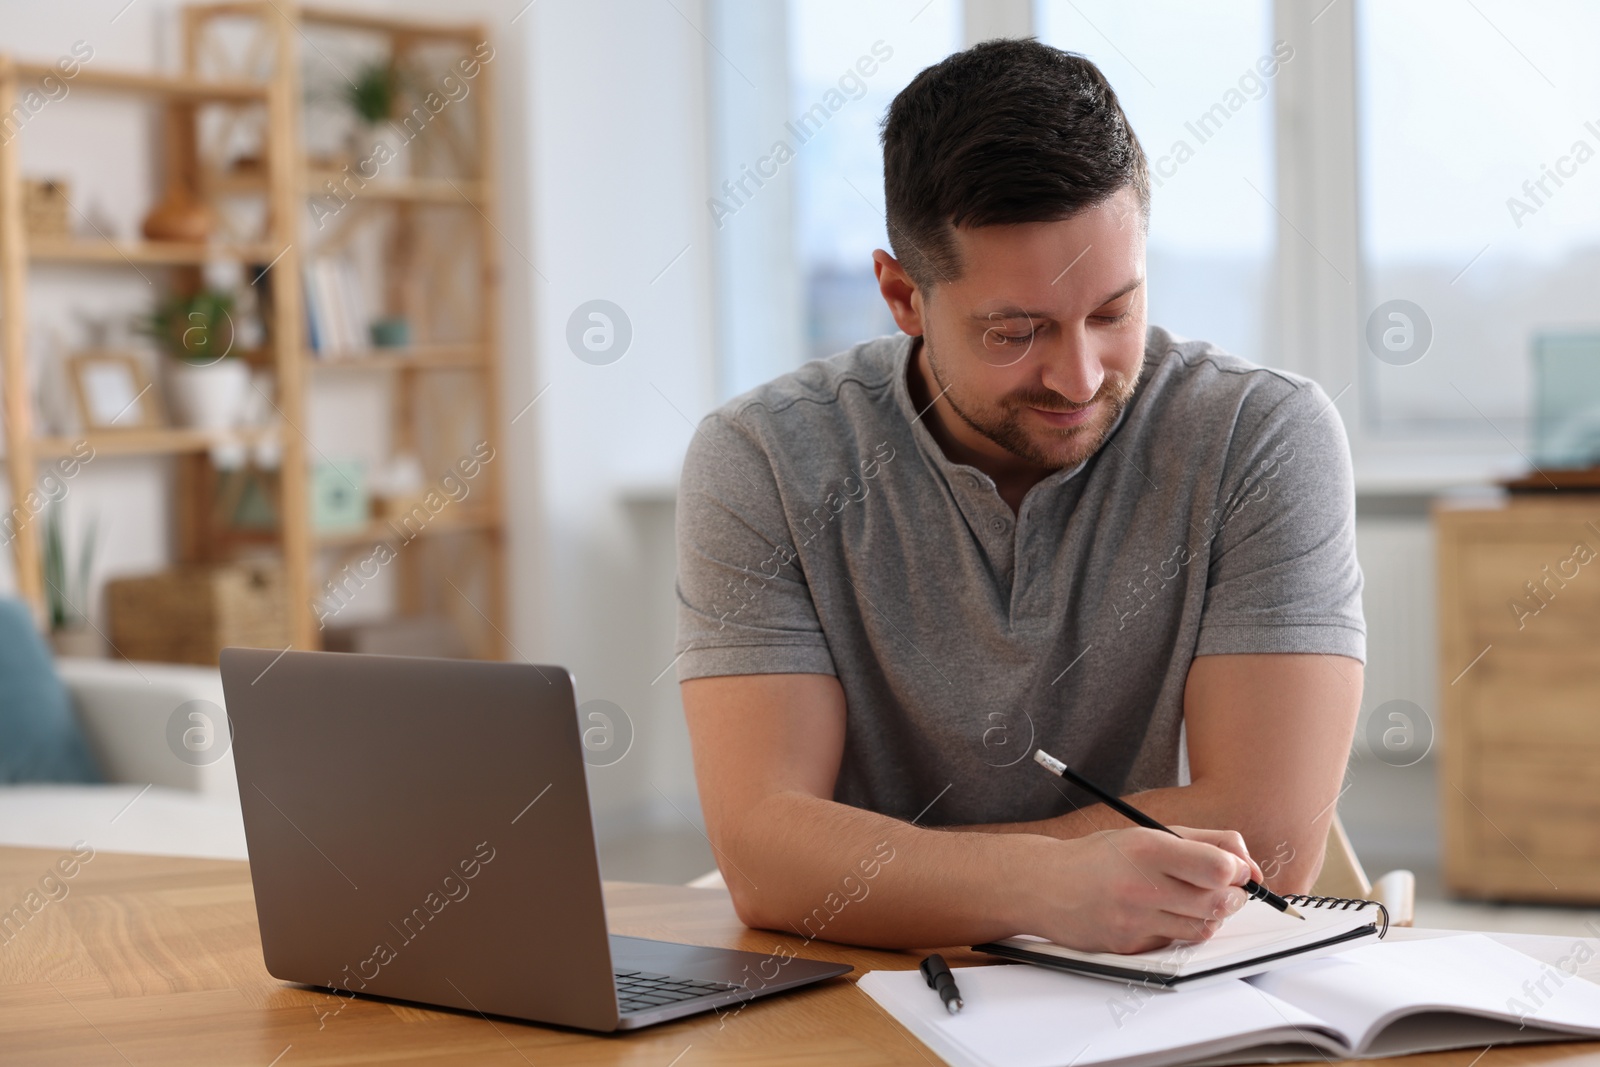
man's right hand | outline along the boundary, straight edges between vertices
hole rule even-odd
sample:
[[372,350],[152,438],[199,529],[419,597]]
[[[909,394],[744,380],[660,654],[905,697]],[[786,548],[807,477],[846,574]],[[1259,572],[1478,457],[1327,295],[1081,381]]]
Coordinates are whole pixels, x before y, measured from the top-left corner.
[[1248,854],[1241,837],[1233,832],[1179,828],[1179,837],[1144,828],[1112,830],[1066,841],[1041,836],[1029,838],[1034,847],[1030,871],[1015,883],[1020,897],[1015,913],[1027,931],[1079,949],[1123,953],[1147,951],[1178,941],[1204,941],[1248,899],[1240,886],[1262,874]]

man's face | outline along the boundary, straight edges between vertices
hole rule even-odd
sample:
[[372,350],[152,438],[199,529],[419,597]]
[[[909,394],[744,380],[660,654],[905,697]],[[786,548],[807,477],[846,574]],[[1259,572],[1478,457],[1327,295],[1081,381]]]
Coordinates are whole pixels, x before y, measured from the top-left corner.
[[1007,454],[1035,467],[1056,469],[1074,466],[1098,450],[1133,393],[1142,369],[1146,323],[1144,226],[1134,191],[1127,187],[1105,203],[1062,221],[959,229],[954,233],[963,273],[958,280],[936,280],[930,293],[918,289],[910,298],[912,326],[919,326],[936,387],[967,429],[950,427],[983,452]]

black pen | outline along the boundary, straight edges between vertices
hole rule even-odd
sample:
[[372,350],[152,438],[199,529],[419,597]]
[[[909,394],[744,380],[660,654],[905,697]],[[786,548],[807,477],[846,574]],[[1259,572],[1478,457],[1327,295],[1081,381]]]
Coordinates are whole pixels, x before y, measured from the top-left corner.
[[[1035,761],[1045,768],[1096,797],[1113,809],[1140,826],[1181,837],[1169,828],[1071,770],[1067,765],[1040,749],[1034,755]],[[1304,916],[1287,901],[1252,879],[1242,887],[1249,897],[1263,901],[1283,913],[1304,920]]]
[[923,960],[919,968],[928,986],[938,992],[948,1013],[953,1015],[959,1013],[964,1005],[952,974],[942,956],[936,953]]

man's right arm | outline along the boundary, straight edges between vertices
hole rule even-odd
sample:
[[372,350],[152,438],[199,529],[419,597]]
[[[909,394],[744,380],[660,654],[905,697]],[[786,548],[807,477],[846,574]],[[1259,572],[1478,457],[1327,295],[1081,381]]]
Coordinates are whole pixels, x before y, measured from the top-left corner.
[[1028,931],[1082,949],[1128,952],[1155,948],[1177,939],[1202,939],[1245,901],[1240,885],[1255,872],[1237,833],[1184,829],[1185,840],[1134,827],[1075,839],[924,828],[832,800],[845,745],[845,697],[836,677],[820,674],[749,674],[690,679],[681,684],[707,831],[738,914],[747,925],[847,943],[895,948],[974,944]]

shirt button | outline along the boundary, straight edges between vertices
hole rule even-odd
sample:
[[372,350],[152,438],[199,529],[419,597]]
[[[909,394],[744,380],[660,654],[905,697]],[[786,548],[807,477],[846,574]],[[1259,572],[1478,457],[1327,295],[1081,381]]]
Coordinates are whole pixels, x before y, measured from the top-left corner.
[[1008,528],[1008,521],[1002,517],[997,516],[991,519],[990,527],[996,533],[1002,533]]
[[982,488],[982,482],[978,475],[969,472],[967,479],[970,485],[975,489]]

